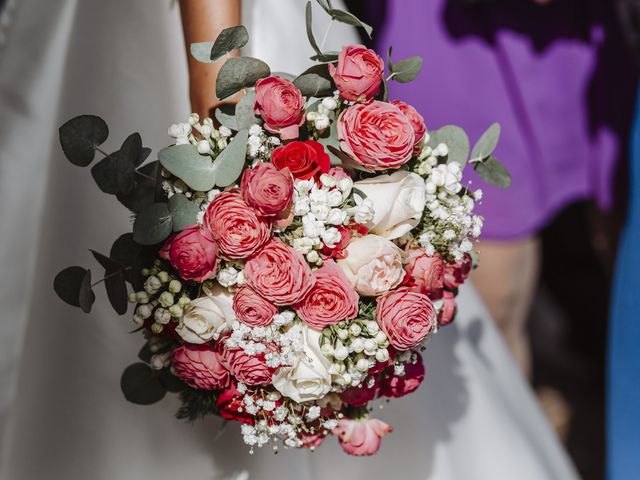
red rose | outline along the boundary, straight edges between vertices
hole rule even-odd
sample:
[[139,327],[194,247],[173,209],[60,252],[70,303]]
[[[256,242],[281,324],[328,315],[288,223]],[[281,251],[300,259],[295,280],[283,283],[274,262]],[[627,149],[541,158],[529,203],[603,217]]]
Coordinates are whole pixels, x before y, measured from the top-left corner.
[[167,240],[160,253],[161,258],[168,259],[172,265],[183,279],[201,282],[214,276],[218,265],[218,248],[211,233],[197,225],[189,227]]
[[233,308],[239,321],[252,327],[257,327],[269,325],[273,317],[278,311],[277,307],[254,291],[251,287],[245,285],[238,288],[235,292],[233,299]]
[[437,253],[433,256],[429,256],[421,249],[413,249],[408,252],[405,269],[412,279],[414,284],[420,292],[432,298],[439,295],[444,286],[444,263],[441,257]]
[[254,424],[255,418],[246,412],[243,403],[243,394],[237,390],[235,382],[232,382],[230,386],[219,393],[216,402],[216,406],[220,415],[227,420],[233,420],[252,425]]
[[223,254],[230,259],[243,259],[252,254],[270,239],[271,231],[270,224],[256,214],[258,213],[246,204],[237,190],[232,190],[217,195],[207,208],[204,217],[204,225],[213,236]]
[[365,102],[374,97],[379,93],[384,73],[384,62],[376,52],[361,45],[344,45],[339,55],[337,66],[329,64],[329,71],[339,91],[341,97],[349,101]]
[[380,384],[376,378],[371,386],[367,386],[368,380],[367,380],[357,387],[350,387],[343,391],[340,395],[341,400],[347,404],[353,406],[364,406],[376,398]]
[[241,186],[243,197],[246,203],[257,210],[262,215],[268,217],[281,217],[286,216],[292,200],[294,187],[291,175],[286,169],[278,170],[274,165],[267,163],[259,163],[255,167],[246,169],[242,177]]
[[438,315],[438,326],[445,326],[449,324],[453,321],[455,317],[457,312],[457,308],[454,293],[448,291],[444,291],[442,299],[443,303]]
[[465,282],[471,272],[473,264],[471,256],[466,253],[462,260],[454,263],[446,263],[445,265],[444,284],[446,288],[455,289]]
[[328,173],[331,167],[330,159],[323,146],[318,142],[311,140],[305,141],[294,141],[275,149],[272,154],[271,161],[274,166],[280,170],[287,168],[296,179],[306,180],[313,178],[317,179],[324,173]]
[[284,140],[298,138],[299,126],[304,123],[304,100],[300,91],[292,82],[277,76],[270,76],[257,81],[255,86],[256,96],[254,107],[255,113],[261,116],[265,123],[265,127],[269,132],[277,134]]
[[375,314],[376,321],[387,336],[391,345],[398,350],[408,350],[417,346],[433,331],[436,324],[436,315],[434,307],[431,301],[426,295],[403,288],[390,292],[378,298]]
[[314,272],[315,284],[303,300],[294,307],[301,319],[310,326],[319,329],[335,324],[343,320],[356,318],[358,311],[359,296],[340,267],[333,260],[327,260],[323,266]]
[[181,346],[173,352],[173,360],[172,365],[180,379],[194,388],[208,390],[215,390],[225,388],[229,383],[229,373],[224,366],[218,353],[205,347]]
[[373,171],[391,169],[397,169],[411,159],[414,145],[414,131],[409,119],[401,112],[399,108],[386,102],[374,101],[366,104],[357,104],[346,109],[340,116],[338,120],[338,136],[341,149],[367,171]]
[[427,130],[423,117],[414,107],[398,100],[391,101],[391,103],[400,109],[403,114],[408,118],[412,126],[414,133],[414,145],[419,145],[424,138]]
[[273,239],[246,262],[244,272],[248,285],[267,299],[278,305],[292,305],[301,301],[313,287],[315,281],[311,269],[301,254],[278,239]]
[[234,377],[241,382],[250,385],[270,384],[272,375],[274,370],[266,365],[265,354],[255,355],[250,355],[240,348],[228,348],[225,343],[222,349],[222,358],[224,363]]
[[425,377],[425,368],[421,356],[416,351],[417,359],[416,363],[409,363],[404,365],[404,376],[398,376],[392,374],[382,378],[380,388],[381,394],[386,397],[395,398],[399,398],[415,391],[421,384]]

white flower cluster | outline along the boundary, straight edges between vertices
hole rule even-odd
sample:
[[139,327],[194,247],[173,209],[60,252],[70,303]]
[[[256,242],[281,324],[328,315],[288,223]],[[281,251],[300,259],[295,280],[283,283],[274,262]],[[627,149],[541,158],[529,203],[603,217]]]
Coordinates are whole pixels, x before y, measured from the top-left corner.
[[393,365],[394,371],[394,375],[400,377],[405,376],[405,369],[406,365],[418,363],[419,359],[417,353],[414,351],[403,351],[398,353],[394,359]]
[[417,236],[417,241],[429,255],[439,252],[456,260],[461,260],[465,253],[471,252],[473,248],[472,239],[479,237],[483,224],[483,217],[473,214],[476,202],[482,198],[482,190],[471,192],[462,185],[462,168],[457,162],[441,163],[441,159],[448,155],[448,147],[444,144],[440,144],[434,148],[428,146],[424,147],[419,157],[420,162],[416,169],[417,173],[425,177],[426,203],[423,219],[423,229]]
[[335,112],[338,108],[340,104],[340,99],[338,93],[336,92],[333,97],[326,97],[318,102],[316,110],[309,111],[306,115],[306,120],[313,128],[319,132],[322,132],[330,126],[332,120],[335,120]]
[[272,151],[279,146],[280,146],[281,142],[280,138],[276,136],[269,136],[260,125],[254,124],[249,128],[249,134],[247,152],[248,157],[256,161],[270,159]]
[[388,339],[375,320],[356,319],[348,322],[344,321],[324,329],[321,344],[321,351],[332,363],[329,371],[332,375],[332,380],[339,390],[351,386],[355,387],[361,384],[367,376],[370,369],[374,367],[377,362],[386,362],[389,358]]

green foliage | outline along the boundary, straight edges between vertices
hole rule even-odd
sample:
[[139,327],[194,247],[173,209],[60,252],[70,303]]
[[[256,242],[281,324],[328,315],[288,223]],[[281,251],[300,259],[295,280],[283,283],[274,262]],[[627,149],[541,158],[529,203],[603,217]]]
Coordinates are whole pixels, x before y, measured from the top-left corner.
[[101,190],[106,193],[126,196],[131,193],[135,186],[135,169],[147,158],[150,153],[150,149],[143,149],[142,145],[142,141],[139,133],[133,133],[123,143],[120,150],[109,155],[104,158],[91,168],[91,172],[94,179]]
[[85,167],[89,165],[94,159],[96,148],[107,140],[109,132],[106,122],[102,118],[92,115],[82,115],[71,119],[64,124],[59,129],[59,137],[61,146],[64,153],[68,160],[75,165]]
[[349,12],[344,11],[339,9],[332,8],[326,12],[331,16],[333,20],[356,27],[363,28],[369,37],[370,39],[374,29],[369,25],[365,23],[358,18],[354,15]]
[[168,207],[172,220],[172,228],[175,233],[182,230],[189,226],[194,225],[197,221],[197,214],[199,213],[199,209],[197,205],[189,200],[184,194],[175,194],[168,200]]
[[166,239],[172,232],[172,219],[167,203],[154,203],[149,206],[140,212],[136,218],[133,227],[133,237],[134,241],[141,245],[154,245],[159,243]]
[[448,159],[448,163],[454,161],[460,164],[462,167],[466,165],[470,147],[470,143],[468,137],[462,128],[454,125],[447,125],[435,131],[430,132],[430,137],[428,145],[434,148],[441,143],[446,144],[449,150]]
[[488,158],[494,152],[500,137],[501,131],[501,127],[499,123],[493,123],[482,135],[475,145],[471,154],[470,162],[472,163],[482,161]]
[[[315,55],[311,57],[311,60],[323,62],[332,62],[338,59],[338,52],[322,52],[315,39],[313,32],[312,9],[312,4],[310,0],[307,2],[305,15],[306,19],[306,27],[307,37],[311,46],[316,53]],[[330,9],[325,9],[328,14]]]
[[236,104],[222,104],[215,109],[214,115],[217,121],[222,125],[232,130],[238,131],[238,125],[235,116]]
[[137,213],[149,205],[155,202],[161,190],[161,183],[159,179],[159,175],[160,165],[159,161],[155,160],[144,165],[136,170],[134,176],[135,182],[135,186],[131,192],[127,194],[120,193],[116,194],[118,200],[126,207],[133,212]]
[[322,97],[331,96],[336,88],[332,78],[329,73],[328,64],[317,64],[308,69],[296,78],[293,82],[296,87],[300,90],[303,96],[310,97]]
[[247,30],[243,25],[227,28],[222,31],[214,42],[207,42],[193,43],[190,48],[192,56],[197,60],[204,63],[213,63],[234,50],[244,47],[248,43],[249,37]]
[[112,306],[117,313],[121,315],[126,313],[128,305],[128,293],[126,284],[125,267],[117,261],[94,250],[90,250],[94,257],[105,269],[104,283],[108,298]]
[[61,299],[70,305],[81,308],[85,313],[89,313],[95,300],[95,296],[91,286],[91,271],[87,269],[77,266],[73,266],[64,269],[55,276],[54,283],[54,290]]
[[153,371],[147,364],[139,362],[131,365],[125,369],[121,377],[121,389],[126,399],[130,402],[140,405],[150,405],[163,399],[166,394],[166,389],[160,379],[158,373]]
[[160,162],[165,169],[182,180],[192,189],[198,191],[208,191],[214,187],[216,183],[216,173],[212,159],[209,155],[200,155],[194,145],[178,145],[172,146],[162,149],[159,153]]
[[210,391],[198,390],[190,388],[186,388],[180,392],[179,397],[182,404],[176,414],[176,418],[193,422],[208,415],[217,413],[216,401],[217,399],[216,394]]
[[262,120],[255,116],[254,109],[256,94],[254,89],[250,89],[246,93],[240,100],[235,107],[235,122],[236,126],[233,130],[249,129],[253,124],[261,124]]
[[331,123],[331,124],[329,129],[325,130],[321,136],[316,140],[322,144],[329,155],[332,165],[341,165],[342,161],[341,156],[333,152],[340,151],[337,130],[337,119]]
[[500,188],[509,188],[512,182],[510,174],[504,166],[494,157],[490,156],[489,158],[480,162],[473,163],[474,169],[479,176],[488,183],[496,186]]
[[229,186],[235,182],[241,174],[245,164],[248,139],[248,130],[240,130],[227,146],[218,156],[213,163],[213,169],[216,185],[222,187]]
[[251,57],[238,57],[228,59],[222,66],[217,76],[216,89],[216,96],[220,99],[226,98],[238,92],[244,88],[251,87],[260,79],[269,76],[271,72],[269,66],[264,62],[258,59]]
[[391,74],[391,79],[400,83],[408,83],[414,80],[420,72],[422,68],[423,60],[420,56],[415,56],[393,63],[391,57],[393,48],[389,47],[387,58],[387,64]]

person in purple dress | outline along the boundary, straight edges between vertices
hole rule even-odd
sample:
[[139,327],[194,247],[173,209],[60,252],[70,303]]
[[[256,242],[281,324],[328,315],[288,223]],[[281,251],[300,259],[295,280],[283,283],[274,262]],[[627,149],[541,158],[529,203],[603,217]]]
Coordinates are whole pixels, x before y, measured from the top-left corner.
[[406,101],[422,112],[429,128],[434,129],[458,121],[470,135],[473,143],[494,120],[502,124],[502,136],[496,155],[510,170],[514,184],[508,191],[486,186],[480,211],[487,215],[483,238],[478,247],[483,267],[475,272],[474,282],[499,326],[509,346],[525,373],[530,371],[530,357],[525,325],[539,274],[540,244],[536,234],[570,202],[595,198],[603,209],[612,207],[616,162],[623,154],[626,133],[632,113],[635,76],[624,55],[624,42],[618,32],[613,2],[605,0],[431,0],[375,1],[360,2],[377,29],[376,48],[384,57],[389,46],[393,46],[393,59],[397,60],[418,54],[424,58],[423,70],[415,82],[403,85],[390,81],[390,98]]

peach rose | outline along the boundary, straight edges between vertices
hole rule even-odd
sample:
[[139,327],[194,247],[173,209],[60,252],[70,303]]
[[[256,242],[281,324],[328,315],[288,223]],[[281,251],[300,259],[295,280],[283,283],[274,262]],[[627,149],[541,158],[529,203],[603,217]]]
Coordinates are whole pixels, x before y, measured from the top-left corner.
[[329,64],[329,71],[337,87],[341,97],[348,101],[365,102],[374,97],[379,93],[384,73],[384,63],[382,59],[376,52],[360,44],[342,46],[337,65]]
[[228,386],[229,382],[229,373],[224,366],[218,353],[210,349],[203,347],[199,347],[181,346],[173,352],[173,360],[172,365],[180,379],[194,388],[206,390],[215,390],[222,389]]
[[233,307],[239,321],[252,327],[259,327],[269,325],[273,317],[278,311],[277,307],[261,296],[249,286],[244,285],[238,288],[235,292],[233,300]]
[[365,236],[353,239],[346,249],[347,255],[345,259],[339,260],[338,264],[358,293],[363,296],[376,296],[384,294],[397,287],[405,277],[401,250],[392,242],[376,235],[365,235]]
[[235,189],[217,195],[207,208],[204,217],[204,226],[212,234],[224,256],[231,259],[242,259],[251,255],[270,239],[271,233],[271,228],[269,223],[257,215],[257,212],[245,203],[239,191]]
[[386,102],[374,101],[366,104],[359,104],[349,107],[339,116],[337,129],[340,147],[362,169],[369,171],[374,171],[398,168],[411,159],[414,143],[414,131],[409,119],[403,114],[399,108]]
[[290,140],[298,137],[299,128],[304,122],[304,100],[300,91],[291,81],[273,75],[257,81],[255,86],[256,96],[254,107],[255,113],[261,116],[265,123],[265,127],[269,132],[277,134],[284,140]]
[[197,282],[202,282],[207,279],[212,278],[215,274],[218,263],[218,248],[211,233],[197,225],[193,225],[185,229],[169,239],[166,242],[162,249],[162,256],[169,259],[170,263],[178,272],[181,277],[186,280],[193,280]]
[[404,115],[408,118],[412,126],[414,133],[414,145],[419,145],[425,137],[427,130],[423,117],[414,107],[399,100],[395,100],[390,103],[399,108]]
[[407,273],[412,277],[416,286],[420,292],[431,297],[433,295],[438,296],[444,287],[444,262],[438,253],[433,256],[428,256],[423,249],[415,249],[409,250],[405,268]]
[[291,174],[287,169],[279,170],[273,165],[269,163],[258,163],[255,167],[246,169],[242,177],[241,186],[242,195],[246,203],[257,210],[262,215],[266,217],[282,217],[287,215],[287,211],[291,204],[294,190],[293,181]]
[[393,430],[391,426],[380,420],[376,419],[362,420],[342,419],[338,421],[338,426],[331,432],[338,437],[341,446],[346,453],[357,456],[370,456],[375,454],[379,450],[382,438]]
[[381,328],[387,336],[391,345],[398,350],[409,350],[419,345],[434,329],[436,325],[436,312],[431,300],[425,295],[405,288],[401,288],[378,298],[375,314],[376,320]]
[[239,381],[248,385],[270,384],[272,375],[274,370],[266,365],[265,354],[255,355],[250,355],[240,348],[228,348],[225,344],[222,349],[222,359],[225,365],[234,377]]
[[314,285],[314,279],[311,269],[301,254],[278,239],[273,239],[247,261],[245,267],[244,272],[248,285],[267,299],[278,305],[292,305],[302,301]]
[[333,260],[327,260],[322,267],[314,272],[315,284],[306,296],[303,301],[295,306],[296,311],[302,320],[312,327],[319,329],[335,324],[346,319],[352,319],[357,316],[359,296],[343,272]]

